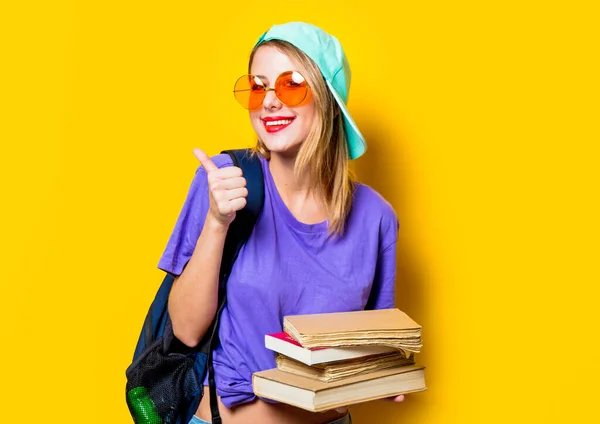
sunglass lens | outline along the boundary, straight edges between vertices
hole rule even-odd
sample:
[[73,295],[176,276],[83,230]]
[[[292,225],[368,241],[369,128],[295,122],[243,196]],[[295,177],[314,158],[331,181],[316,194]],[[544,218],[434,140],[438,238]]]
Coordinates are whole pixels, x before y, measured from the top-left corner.
[[244,75],[237,80],[234,87],[234,94],[237,101],[245,108],[251,110],[258,108],[263,102],[265,95],[265,87],[263,82],[258,77],[251,75]]
[[280,75],[277,80],[275,88],[278,98],[285,104],[292,107],[297,106],[302,103],[306,97],[308,90],[308,84],[302,75],[296,71],[288,71]]

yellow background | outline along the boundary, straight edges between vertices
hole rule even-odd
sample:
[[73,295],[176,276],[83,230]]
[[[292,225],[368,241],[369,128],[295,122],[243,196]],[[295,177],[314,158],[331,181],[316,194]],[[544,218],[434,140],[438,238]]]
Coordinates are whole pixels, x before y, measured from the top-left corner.
[[251,145],[254,137],[245,112],[232,100],[232,83],[245,70],[248,53],[256,38],[272,24],[293,20],[309,21],[338,36],[345,48],[354,72],[349,107],[369,143],[368,153],[354,164],[359,179],[373,186],[393,204],[401,220],[401,241],[398,256],[397,305],[423,325],[424,348],[420,358],[427,367],[428,392],[409,396],[404,404],[376,402],[353,408],[355,423],[531,423],[598,422],[598,272],[598,47],[598,15],[591,2],[445,1],[412,2],[306,1],[297,2],[105,1],[4,2],[0,7],[2,194],[1,399],[0,422],[131,423],[124,399],[125,373],[147,308],[163,275],[156,267],[181,207],[197,165],[191,149],[201,146],[213,155],[222,149]]

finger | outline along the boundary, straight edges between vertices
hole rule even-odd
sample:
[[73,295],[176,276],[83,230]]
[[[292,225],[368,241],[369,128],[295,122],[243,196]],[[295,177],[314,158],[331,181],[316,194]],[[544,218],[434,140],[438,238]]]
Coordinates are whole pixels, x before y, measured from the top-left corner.
[[404,401],[405,398],[404,395],[399,395],[397,396],[384,398],[380,400],[386,401],[395,402],[400,402]]
[[248,191],[245,187],[241,187],[243,188],[239,188],[225,191],[227,200],[232,200],[238,198],[247,197],[248,193]]
[[240,188],[245,187],[247,183],[246,179],[242,177],[234,177],[236,178],[220,179],[222,180],[216,179],[215,182],[211,186],[212,189],[215,190],[219,189],[228,190]]
[[221,191],[216,193],[215,200],[218,210],[220,214],[225,215],[238,211],[242,209],[246,206],[246,197],[238,197],[231,199],[229,199],[226,191]]
[[238,167],[233,166],[229,167],[225,167],[217,170],[213,172],[211,172],[211,176],[215,181],[221,179],[237,178],[242,177],[242,170]]
[[194,154],[200,162],[201,164],[205,169],[207,173],[211,172],[216,171],[219,169],[205,152],[198,148],[196,148],[192,150]]
[[246,206],[246,198],[242,197],[231,200],[229,203],[232,211],[238,211],[242,209]]

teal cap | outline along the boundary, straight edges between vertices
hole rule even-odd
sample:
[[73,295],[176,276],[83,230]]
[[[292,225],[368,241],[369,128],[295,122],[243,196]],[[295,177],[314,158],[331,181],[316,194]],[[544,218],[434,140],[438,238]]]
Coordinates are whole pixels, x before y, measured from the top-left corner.
[[313,25],[301,22],[292,22],[273,26],[259,38],[256,45],[269,40],[282,40],[290,43],[302,51],[317,64],[328,87],[343,113],[345,131],[347,140],[350,159],[355,159],[361,156],[366,150],[366,142],[353,119],[346,105],[348,98],[351,76],[350,68],[344,52],[340,43],[334,36],[328,34],[321,29]]

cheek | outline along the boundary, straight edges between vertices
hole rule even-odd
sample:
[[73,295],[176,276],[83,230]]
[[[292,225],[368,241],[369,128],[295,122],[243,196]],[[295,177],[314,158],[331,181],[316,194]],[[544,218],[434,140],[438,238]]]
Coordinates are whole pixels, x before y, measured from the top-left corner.
[[303,126],[304,132],[308,132],[312,125],[315,118],[315,105],[311,90],[308,91],[307,97],[301,104],[299,107],[300,108],[303,122]]
[[260,120],[260,112],[250,112],[249,116],[251,123],[251,124],[256,131],[257,131],[262,128],[262,124]]
[[299,107],[308,106],[306,105],[311,105],[314,107],[313,97],[312,92],[313,91],[309,89],[304,100],[297,106]]
[[302,116],[303,120],[303,127],[308,131],[312,126],[314,122],[315,118],[315,112],[314,102],[310,104],[305,106],[302,112],[303,112]]

